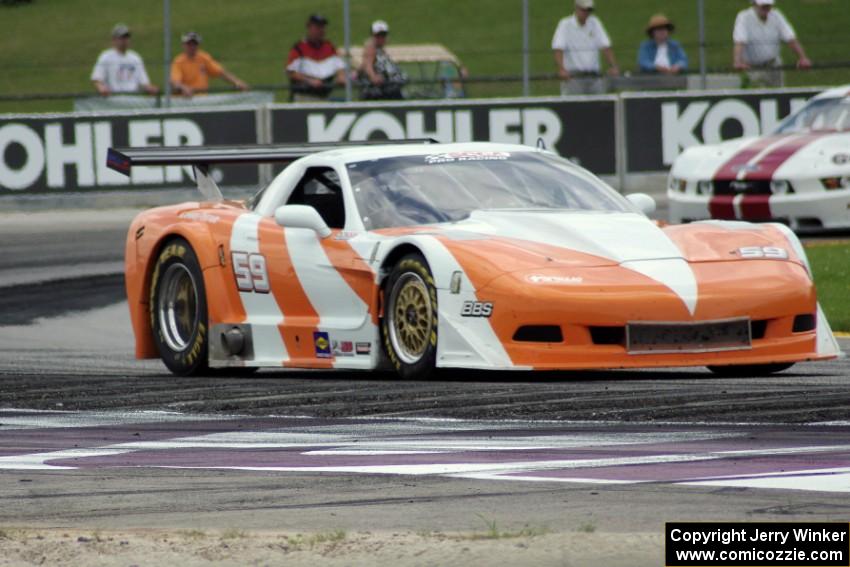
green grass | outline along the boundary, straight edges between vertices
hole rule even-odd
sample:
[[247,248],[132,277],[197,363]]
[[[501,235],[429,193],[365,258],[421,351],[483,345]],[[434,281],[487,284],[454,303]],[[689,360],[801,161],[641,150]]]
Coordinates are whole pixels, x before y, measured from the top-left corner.
[[837,331],[850,332],[850,244],[844,243],[828,243],[811,245],[807,247],[807,254],[812,268],[820,302],[833,330]]
[[340,529],[336,529],[328,532],[320,532],[306,535],[296,534],[293,536],[283,536],[283,538],[291,549],[298,550],[305,548],[313,549],[318,546],[334,546],[346,540],[348,536],[347,531]]
[[[87,92],[92,89],[87,77],[99,52],[108,45],[108,34],[113,24],[120,21],[133,27],[135,48],[144,57],[153,82],[162,85],[162,0],[33,0],[31,4],[0,8],[0,95],[35,93]],[[305,15],[318,10],[330,17],[329,38],[342,44],[342,0],[172,0],[173,48],[179,49],[179,33],[193,28],[204,36],[205,47],[237,74],[252,84],[282,84],[283,64],[291,44],[302,34]],[[521,0],[351,0],[353,43],[364,41],[369,22],[379,17],[388,20],[392,29],[391,40],[400,43],[441,42],[457,53],[473,75],[519,74],[521,70]],[[600,0],[597,10],[614,42],[615,51],[623,69],[634,69],[637,45],[645,37],[643,27],[651,14],[663,8],[678,26],[677,36],[686,46],[695,67],[697,59],[696,0]],[[796,28],[815,63],[850,61],[850,17],[846,0],[784,0],[779,4]],[[570,10],[570,0],[531,0],[530,21],[533,73],[553,72],[550,42],[556,22]],[[709,0],[707,6],[708,63],[712,67],[729,67],[731,56],[731,30],[736,12],[748,3],[743,0]],[[824,84],[848,82],[850,68],[787,74],[790,84]],[[0,102],[0,112],[70,111],[71,101]],[[471,85],[470,96],[518,95],[522,86],[518,83]],[[556,94],[556,82],[534,84],[533,94]]]
[[524,527],[517,530],[504,530],[500,529],[495,519],[491,519],[481,514],[476,514],[484,524],[487,529],[483,532],[474,532],[467,536],[460,536],[466,539],[475,540],[500,539],[524,538],[535,537],[545,535],[549,532],[548,528],[525,525]]
[[588,521],[581,524],[577,527],[577,532],[588,533],[593,533],[596,531],[596,527],[594,523]]

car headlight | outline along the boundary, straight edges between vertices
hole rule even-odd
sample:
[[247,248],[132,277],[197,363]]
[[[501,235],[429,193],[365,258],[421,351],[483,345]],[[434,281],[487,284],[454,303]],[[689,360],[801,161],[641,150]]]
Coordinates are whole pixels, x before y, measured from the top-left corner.
[[702,180],[697,183],[697,194],[704,195],[711,195],[713,191],[712,181]]
[[671,176],[669,180],[669,184],[668,185],[669,189],[675,191],[684,192],[687,185],[687,180],[683,179],[676,178]]
[[826,190],[837,190],[850,188],[850,176],[843,176],[839,177],[833,177],[821,179],[821,182]]
[[790,183],[786,180],[773,180],[770,184],[771,191],[773,194],[782,195],[792,193],[794,192],[792,187]]

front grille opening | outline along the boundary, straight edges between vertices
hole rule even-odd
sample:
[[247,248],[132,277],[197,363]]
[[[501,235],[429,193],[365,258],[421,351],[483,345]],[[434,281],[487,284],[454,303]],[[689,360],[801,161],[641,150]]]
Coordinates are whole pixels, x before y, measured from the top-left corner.
[[765,335],[767,326],[767,320],[752,320],[751,323],[751,338],[754,340],[759,339],[763,339]]
[[713,189],[714,195],[736,195],[740,194],[753,195],[772,195],[770,180],[749,180],[727,179],[725,180],[717,180],[713,182]]
[[597,345],[625,345],[625,327],[619,326],[590,326],[590,331],[592,342]]
[[513,341],[524,342],[559,343],[563,342],[561,326],[553,325],[526,325],[518,328],[513,337]]
[[823,228],[823,224],[821,219],[813,217],[800,217],[796,218],[798,228]]
[[796,333],[812,331],[816,326],[816,320],[814,314],[801,314],[796,316],[793,323],[792,332]]

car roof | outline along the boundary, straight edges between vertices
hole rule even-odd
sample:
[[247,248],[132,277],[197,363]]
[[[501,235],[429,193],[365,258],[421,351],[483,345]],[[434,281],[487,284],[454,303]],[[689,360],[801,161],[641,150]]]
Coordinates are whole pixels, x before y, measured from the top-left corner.
[[841,98],[845,97],[850,96],[850,85],[843,85],[843,86],[831,88],[824,91],[812,98],[816,99],[837,98]]
[[393,157],[424,155],[463,152],[524,152],[537,151],[535,147],[516,144],[507,144],[487,142],[442,143],[404,144],[394,144],[390,143],[383,145],[353,146],[319,152],[304,160],[323,159],[333,159],[344,163],[348,163]]

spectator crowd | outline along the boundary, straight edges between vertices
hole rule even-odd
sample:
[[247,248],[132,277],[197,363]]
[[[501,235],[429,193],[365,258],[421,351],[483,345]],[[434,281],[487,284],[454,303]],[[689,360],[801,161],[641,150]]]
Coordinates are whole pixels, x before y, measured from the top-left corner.
[[[598,94],[607,90],[601,71],[600,52],[608,62],[607,74],[616,77],[621,73],[612,50],[612,43],[601,20],[595,15],[595,0],[575,0],[575,9],[573,14],[560,20],[554,33],[551,44],[559,76],[562,80],[561,94]],[[733,68],[746,72],[751,86],[781,87],[784,82],[780,53],[782,43],[787,43],[797,57],[797,68],[808,69],[811,64],[790,23],[775,6],[775,0],[750,0],[751,6],[738,13],[733,27]],[[641,73],[671,75],[680,74],[688,70],[688,56],[680,43],[671,38],[676,26],[663,14],[659,13],[651,17],[646,27],[648,39],[643,41],[638,50],[637,63]]]
[[[562,95],[604,93],[607,88],[600,56],[604,56],[608,76],[617,77],[621,73],[602,19],[595,14],[596,0],[574,0],[574,12],[558,22],[551,43]],[[785,42],[796,55],[798,69],[809,69],[811,64],[790,23],[775,6],[775,0],[749,0],[751,5],[737,14],[732,33],[734,69],[746,73],[752,85],[775,87],[783,84],[781,45]],[[292,45],[285,64],[285,72],[290,84],[291,101],[310,102],[327,100],[334,88],[346,84],[346,66],[336,47],[326,36],[329,20],[319,13],[307,17],[305,35]],[[130,48],[132,34],[130,28],[118,23],[111,31],[111,47],[100,54],[90,76],[94,87],[101,96],[132,93],[159,94],[160,88],[149,80],[142,57]],[[370,35],[363,47],[362,62],[349,79],[359,87],[361,98],[369,100],[401,99],[408,78],[386,50],[390,29],[387,21],[377,20],[370,25]],[[220,78],[239,90],[249,90],[248,84],[229,71],[207,51],[201,49],[202,37],[198,32],[190,31],[181,36],[182,52],[172,60],[169,84],[163,87],[178,96],[191,97],[208,93],[211,79]],[[645,28],[647,37],[637,49],[637,67],[640,73],[650,75],[678,75],[688,71],[689,59],[682,45],[672,37],[675,30],[675,24],[661,12],[650,16]]]

